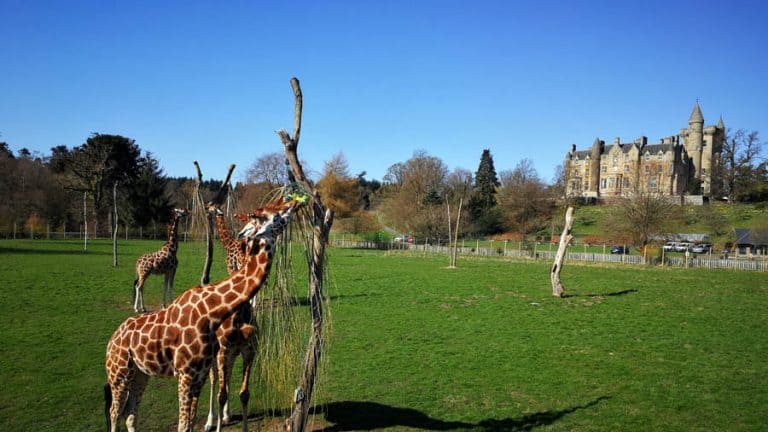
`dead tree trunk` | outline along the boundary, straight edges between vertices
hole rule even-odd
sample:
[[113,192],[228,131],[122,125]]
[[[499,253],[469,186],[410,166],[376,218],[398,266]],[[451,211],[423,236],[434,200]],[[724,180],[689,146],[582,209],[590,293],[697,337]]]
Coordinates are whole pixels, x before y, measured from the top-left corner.
[[325,207],[317,190],[306,177],[297,155],[297,148],[300,136],[303,99],[298,79],[292,78],[290,82],[295,98],[294,132],[292,137],[284,129],[277,132],[284,146],[285,153],[290,166],[293,180],[311,194],[310,207],[313,232],[311,258],[309,264],[309,296],[312,319],[312,332],[308,344],[299,385],[295,392],[292,411],[290,417],[287,421],[289,430],[293,432],[303,432],[307,422],[317,370],[323,347],[323,291],[325,249],[333,222],[333,211]]
[[[196,187],[197,199],[200,206],[205,213],[206,227],[205,225],[206,239],[206,257],[201,278],[201,284],[204,285],[208,284],[210,280],[210,270],[212,265],[213,255],[214,219],[214,215],[207,211],[204,201],[202,192],[203,176],[198,162],[194,161],[197,173]],[[231,164],[226,177],[219,190],[210,203],[221,205],[227,195],[228,187],[232,173],[235,168],[235,164]]]
[[458,248],[457,244],[458,240],[458,235],[460,223],[461,213],[463,202],[463,198],[461,198],[459,204],[456,220],[456,224],[454,230],[454,235],[452,251],[452,257],[451,266],[456,268],[457,254]]
[[566,248],[572,239],[571,231],[573,222],[573,207],[568,206],[565,218],[565,225],[559,240],[559,245],[551,271],[552,295],[558,297],[563,297],[565,291],[560,279],[560,274],[565,258]]

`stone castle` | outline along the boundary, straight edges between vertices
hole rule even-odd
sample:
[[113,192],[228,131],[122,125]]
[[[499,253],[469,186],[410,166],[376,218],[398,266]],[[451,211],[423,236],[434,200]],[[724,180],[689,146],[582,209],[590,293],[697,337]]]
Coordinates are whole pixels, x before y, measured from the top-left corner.
[[564,166],[566,196],[570,198],[605,199],[627,195],[636,190],[655,192],[670,196],[697,195],[711,195],[711,171],[719,162],[719,157],[725,137],[725,127],[721,116],[717,126],[704,126],[704,120],[698,101],[688,121],[688,128],[680,130],[680,134],[662,138],[660,143],[648,144],[647,137],[642,136],[632,142],[622,143],[617,137],[611,145],[606,146],[605,142],[597,138],[590,149],[577,151],[575,143],[565,158]]

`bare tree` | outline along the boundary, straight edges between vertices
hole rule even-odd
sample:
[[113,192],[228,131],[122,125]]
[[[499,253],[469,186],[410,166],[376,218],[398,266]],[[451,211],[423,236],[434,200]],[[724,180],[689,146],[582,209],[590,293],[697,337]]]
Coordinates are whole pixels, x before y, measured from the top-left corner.
[[245,171],[245,178],[247,183],[257,184],[262,183],[266,183],[273,187],[284,184],[287,180],[286,160],[284,154],[277,152],[265,154],[257,158]]
[[293,136],[281,128],[278,132],[291,168],[291,176],[294,181],[311,194],[310,208],[313,232],[311,257],[309,261],[309,296],[312,319],[312,332],[310,336],[299,386],[295,391],[293,408],[288,422],[290,432],[304,432],[311,404],[318,364],[321,356],[323,344],[323,301],[322,290],[324,279],[325,249],[333,222],[333,211],[325,207],[317,190],[307,177],[297,154],[297,150],[300,136],[303,100],[299,81],[295,77],[290,80],[295,99],[294,127]]
[[756,187],[761,186],[765,179],[761,169],[765,169],[762,155],[764,143],[760,141],[758,131],[748,132],[742,129],[737,130],[729,132],[724,141],[719,166],[715,167],[713,186],[715,192],[722,192],[728,197],[729,202],[744,201]]
[[680,220],[681,207],[677,204],[671,198],[656,190],[650,190],[644,187],[635,186],[626,195],[616,199],[615,205],[611,207],[607,222],[610,230],[615,233],[614,240],[624,242],[644,248],[655,239],[661,239],[674,231]]

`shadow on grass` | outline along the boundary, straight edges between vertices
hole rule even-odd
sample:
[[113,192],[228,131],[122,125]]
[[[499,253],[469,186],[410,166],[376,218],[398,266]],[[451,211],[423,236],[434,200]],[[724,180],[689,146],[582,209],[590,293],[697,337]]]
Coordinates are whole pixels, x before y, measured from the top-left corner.
[[475,423],[445,421],[431,417],[415,409],[395,407],[373,402],[350,401],[334,402],[314,408],[312,412],[316,414],[324,414],[327,421],[334,424],[322,430],[322,432],[337,432],[380,429],[394,427],[408,427],[426,430],[443,431],[461,429],[481,431],[529,431],[534,428],[553,424],[565,416],[579,410],[591,407],[611,397],[602,396],[584,405],[576,406],[562,410],[548,411],[530,414],[519,418],[493,419],[488,419]]
[[612,297],[621,296],[629,294],[638,292],[638,289],[628,289],[624,290],[610,293],[600,294],[567,294],[562,298],[575,297]]

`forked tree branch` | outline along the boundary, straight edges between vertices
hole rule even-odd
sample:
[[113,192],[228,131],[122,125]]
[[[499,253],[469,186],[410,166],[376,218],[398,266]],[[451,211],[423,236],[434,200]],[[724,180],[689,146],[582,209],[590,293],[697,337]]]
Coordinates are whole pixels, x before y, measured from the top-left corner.
[[325,248],[333,221],[333,211],[325,207],[317,190],[307,178],[297,155],[297,150],[300,136],[303,99],[298,79],[294,77],[290,82],[295,98],[294,129],[292,137],[283,129],[277,132],[284,146],[285,153],[293,175],[293,180],[301,185],[311,196],[312,227],[313,231],[311,259],[309,265],[309,290],[310,310],[312,317],[312,329],[304,361],[302,375],[294,396],[294,405],[287,423],[288,429],[292,432],[303,432],[306,426],[318,367],[323,347],[323,301],[322,290],[324,275]]

